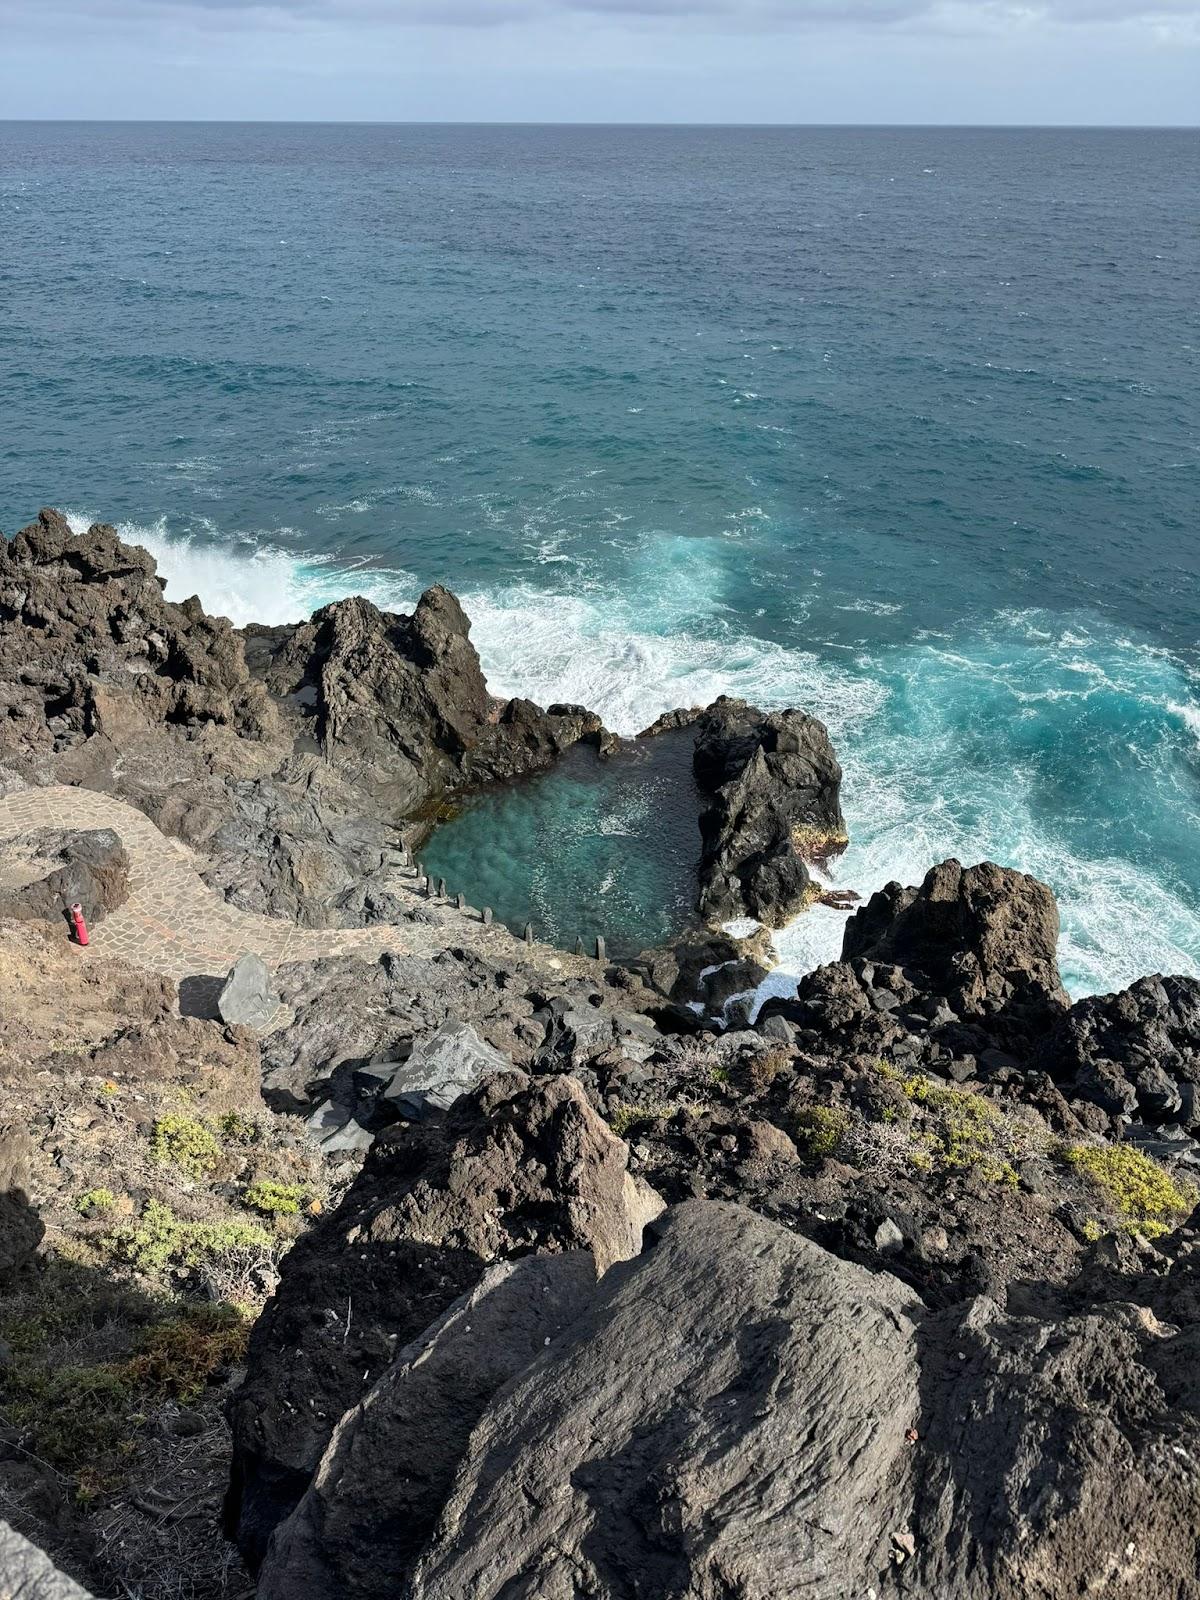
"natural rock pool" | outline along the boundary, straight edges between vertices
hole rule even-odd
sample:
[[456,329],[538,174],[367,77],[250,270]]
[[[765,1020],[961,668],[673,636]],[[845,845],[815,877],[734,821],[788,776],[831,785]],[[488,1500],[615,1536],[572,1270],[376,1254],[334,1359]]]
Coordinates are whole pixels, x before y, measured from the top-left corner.
[[692,776],[692,731],[686,729],[623,745],[603,760],[590,747],[576,746],[548,774],[503,788],[459,798],[455,813],[438,827],[419,854],[431,878],[445,878],[449,894],[464,892],[472,905],[493,907],[496,917],[518,932],[532,920],[537,938],[570,949],[581,936],[590,954],[597,936],[605,938],[609,956],[629,956],[680,933],[692,916],[697,892],[700,798]]

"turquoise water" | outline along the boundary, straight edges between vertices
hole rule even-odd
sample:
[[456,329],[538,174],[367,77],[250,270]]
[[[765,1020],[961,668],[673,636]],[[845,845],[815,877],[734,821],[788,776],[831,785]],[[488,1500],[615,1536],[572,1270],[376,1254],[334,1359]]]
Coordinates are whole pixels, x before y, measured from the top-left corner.
[[[353,588],[400,606],[437,578],[463,593],[493,689],[588,703],[630,733],[670,706],[737,692],[766,705],[801,703],[828,721],[847,771],[844,805],[854,840],[837,877],[864,892],[949,854],[1006,860],[1048,879],[1061,898],[1065,975],[1077,994],[1155,970],[1200,971],[1200,543],[1197,539],[1200,260],[1194,206],[1200,135],[1168,132],[0,125],[0,525],[11,531],[44,502],[117,521],[156,552],[173,596],[193,592],[236,619],[286,620]],[[781,941],[791,971],[836,951],[837,914],[814,911]]]
[[602,936],[609,956],[628,956],[666,941],[689,924],[696,897],[700,799],[691,775],[692,735],[687,730],[629,745],[604,760],[588,747],[570,751],[550,774],[515,786],[466,798],[458,816],[440,828],[419,854],[425,869],[435,880],[444,877],[451,895],[461,887],[474,905],[491,905],[498,917],[519,933],[531,919],[538,937],[571,949],[581,937],[589,954]]

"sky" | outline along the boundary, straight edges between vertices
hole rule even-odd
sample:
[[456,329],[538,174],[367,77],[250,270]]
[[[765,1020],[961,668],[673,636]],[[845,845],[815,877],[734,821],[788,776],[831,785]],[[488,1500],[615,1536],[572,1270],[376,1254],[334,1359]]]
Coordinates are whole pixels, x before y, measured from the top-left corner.
[[1195,126],[1200,120],[1200,0],[261,0],[0,0],[0,117],[421,121],[979,123]]

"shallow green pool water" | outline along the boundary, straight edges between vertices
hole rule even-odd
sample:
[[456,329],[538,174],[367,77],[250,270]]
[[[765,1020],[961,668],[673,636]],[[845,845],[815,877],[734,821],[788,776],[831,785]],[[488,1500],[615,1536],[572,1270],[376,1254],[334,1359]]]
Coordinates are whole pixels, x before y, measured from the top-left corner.
[[445,878],[449,893],[464,892],[473,906],[491,905],[498,919],[518,931],[531,920],[538,938],[570,949],[581,936],[590,952],[597,935],[605,938],[609,955],[626,956],[662,942],[685,927],[695,902],[699,800],[691,772],[692,734],[688,729],[627,746],[605,760],[586,747],[573,748],[551,772],[516,785],[466,798],[457,814],[437,829],[420,855],[431,878]]

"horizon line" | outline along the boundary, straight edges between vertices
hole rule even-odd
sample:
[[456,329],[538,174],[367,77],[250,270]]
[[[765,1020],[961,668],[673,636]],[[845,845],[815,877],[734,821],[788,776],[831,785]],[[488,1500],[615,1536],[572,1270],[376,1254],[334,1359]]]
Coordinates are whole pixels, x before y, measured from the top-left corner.
[[334,117],[287,118],[251,118],[231,116],[191,117],[95,117],[1,116],[0,125],[173,126],[380,127],[464,128],[468,127],[634,129],[823,130],[1009,131],[1144,132],[1200,132],[1200,123],[989,122],[847,121],[715,121],[618,119],[609,121],[589,119],[346,118]]

